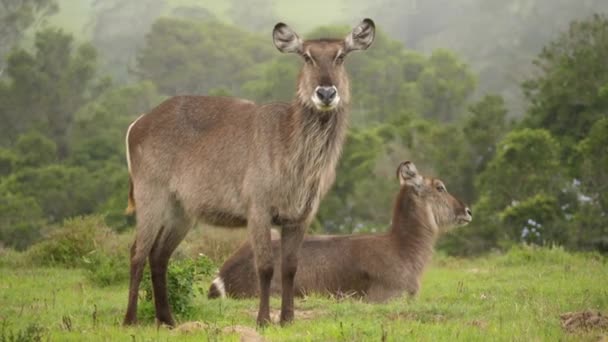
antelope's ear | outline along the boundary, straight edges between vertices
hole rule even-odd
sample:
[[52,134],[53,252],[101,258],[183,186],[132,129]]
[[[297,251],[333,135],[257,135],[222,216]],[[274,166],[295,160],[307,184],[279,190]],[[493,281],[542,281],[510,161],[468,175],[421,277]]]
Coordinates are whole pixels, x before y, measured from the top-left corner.
[[372,43],[375,37],[375,26],[374,22],[370,18],[366,18],[358,25],[353,29],[351,33],[344,39],[344,44],[347,52],[358,50],[366,50]]
[[276,24],[273,30],[273,42],[278,50],[284,53],[300,53],[302,50],[302,40],[297,34],[297,33],[284,23],[281,22]]
[[417,187],[423,184],[423,180],[422,176],[418,172],[416,166],[410,161],[405,161],[400,164],[397,170],[397,175],[401,186],[408,185]]

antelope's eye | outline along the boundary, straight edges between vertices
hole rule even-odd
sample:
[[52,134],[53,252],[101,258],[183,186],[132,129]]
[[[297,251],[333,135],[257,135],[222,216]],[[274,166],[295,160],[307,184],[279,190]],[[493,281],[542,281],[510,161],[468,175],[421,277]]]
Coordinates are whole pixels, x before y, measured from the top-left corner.
[[344,54],[341,54],[337,56],[335,60],[336,64],[340,64],[343,63],[345,56]]
[[312,58],[307,54],[303,54],[303,57],[306,63],[312,64]]
[[437,188],[437,191],[441,192],[445,192],[446,190],[445,186],[444,186],[440,184],[441,185],[437,185],[436,190]]

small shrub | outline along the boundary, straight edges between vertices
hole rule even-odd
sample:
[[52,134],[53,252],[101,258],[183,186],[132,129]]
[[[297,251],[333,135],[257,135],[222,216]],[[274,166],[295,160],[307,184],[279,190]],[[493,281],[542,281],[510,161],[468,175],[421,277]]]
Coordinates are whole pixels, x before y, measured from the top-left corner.
[[109,286],[121,283],[128,280],[129,272],[129,259],[126,252],[125,255],[110,255],[102,251],[96,251],[83,258],[84,263],[83,266],[87,271],[86,276],[94,284],[98,286]]
[[[194,299],[197,293],[203,293],[203,288],[197,282],[203,277],[213,274],[216,270],[216,266],[211,259],[202,254],[194,259],[186,259],[170,262],[167,274],[167,286],[168,298],[173,314],[186,318],[192,313]],[[150,278],[150,271],[147,269],[143,276],[142,289],[144,294],[143,301],[139,307],[139,315],[144,319],[153,319],[155,310],[154,305],[152,284]]]
[[27,261],[24,254],[13,249],[0,246],[0,268],[22,268],[27,266]]
[[28,251],[28,255],[32,264],[40,266],[60,266],[75,267],[83,265],[83,258],[93,252],[100,245],[104,238],[111,234],[111,230],[106,226],[101,216],[85,216],[65,220],[61,227],[51,232],[49,237],[43,241],[31,247]]

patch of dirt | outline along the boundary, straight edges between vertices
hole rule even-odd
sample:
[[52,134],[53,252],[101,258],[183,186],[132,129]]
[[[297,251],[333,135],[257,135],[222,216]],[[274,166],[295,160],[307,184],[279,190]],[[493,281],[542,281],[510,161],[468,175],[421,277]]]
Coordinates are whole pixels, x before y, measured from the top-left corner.
[[592,310],[584,310],[586,311],[574,312],[570,312],[560,315],[561,325],[564,330],[571,333],[579,331],[587,331],[595,329],[604,331],[608,331],[608,317],[602,314],[601,312]]
[[[262,342],[266,340],[253,328],[248,327],[239,325],[223,327],[219,332],[226,334],[239,334],[241,342]],[[172,330],[177,333],[186,334],[192,333],[209,329],[216,329],[203,322],[195,321],[183,323]]]
[[[294,316],[294,321],[301,320],[311,320],[326,314],[326,311],[320,310],[297,310],[297,308],[294,312],[295,318]],[[271,322],[274,323],[279,323],[280,317],[280,310],[271,310],[270,314]],[[255,319],[257,318],[257,309],[253,310],[249,310],[249,315]]]
[[227,333],[235,333],[240,335],[240,342],[262,342],[266,340],[260,335],[259,335],[255,329],[244,326],[236,325],[234,326],[226,327],[222,329],[222,332]]
[[447,321],[448,318],[444,315],[437,313],[423,313],[400,312],[398,313],[390,313],[386,315],[387,318],[394,321],[397,320],[418,321],[426,323],[439,323]]
[[476,274],[483,273],[488,273],[488,270],[486,269],[472,268],[465,271],[468,273]]
[[401,312],[397,313],[390,313],[386,315],[387,318],[391,320],[414,320],[416,319],[416,315],[414,313],[404,312]]
[[193,321],[191,322],[186,322],[181,324],[173,329],[173,331],[180,333],[191,333],[207,329],[208,325],[205,323],[197,321]]

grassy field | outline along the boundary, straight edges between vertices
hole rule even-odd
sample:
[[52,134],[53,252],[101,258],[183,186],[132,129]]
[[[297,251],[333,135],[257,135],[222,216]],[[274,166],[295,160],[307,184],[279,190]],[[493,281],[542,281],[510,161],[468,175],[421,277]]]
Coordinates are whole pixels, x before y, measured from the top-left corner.
[[[393,341],[414,340],[418,341],[463,340],[529,341],[533,340],[596,341],[608,338],[607,328],[584,329],[567,332],[560,326],[560,314],[590,309],[608,313],[608,259],[597,255],[569,254],[560,249],[540,249],[518,248],[507,254],[469,260],[437,257],[425,275],[420,296],[414,300],[400,299],[390,303],[373,305],[350,299],[341,300],[313,297],[297,300],[296,323],[285,328],[274,325],[258,332],[264,339],[274,341],[345,341],[382,340]],[[207,300],[202,293],[196,300],[196,311],[189,317],[179,317],[182,326],[174,330],[156,326],[152,321],[142,322],[136,328],[124,328],[120,326],[127,295],[127,285],[100,288],[89,283],[82,270],[76,269],[9,267],[5,265],[0,271],[0,341],[11,341],[8,336],[28,333],[42,336],[42,340],[63,341],[96,341],[237,340],[241,338],[255,340],[254,317],[257,305],[256,300]],[[210,279],[202,279],[199,285],[206,290]],[[276,312],[280,304],[278,298],[273,298],[272,305]]]

